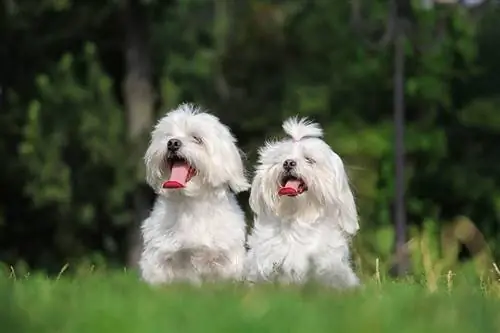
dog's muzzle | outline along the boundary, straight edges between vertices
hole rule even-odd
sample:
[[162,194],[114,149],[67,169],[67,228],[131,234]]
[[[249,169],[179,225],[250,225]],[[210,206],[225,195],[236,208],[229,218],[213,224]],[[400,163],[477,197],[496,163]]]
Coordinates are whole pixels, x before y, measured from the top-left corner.
[[186,185],[196,173],[195,167],[179,154],[179,150],[182,146],[182,142],[177,139],[170,139],[167,144],[167,152],[166,167],[170,170],[170,175],[169,179],[165,180],[162,185],[162,188],[167,189],[180,189],[185,187]]
[[295,170],[297,165],[296,161],[292,159],[288,159],[283,162],[283,167],[284,171],[280,178],[280,186],[278,191],[278,195],[282,196],[286,196],[293,197],[301,194],[307,190],[307,186],[303,179],[299,176]]

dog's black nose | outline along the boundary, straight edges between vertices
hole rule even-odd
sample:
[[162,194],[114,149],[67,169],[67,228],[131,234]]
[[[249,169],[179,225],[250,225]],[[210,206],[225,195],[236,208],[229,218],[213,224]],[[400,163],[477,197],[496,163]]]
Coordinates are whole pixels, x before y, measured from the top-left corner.
[[180,140],[176,139],[170,139],[167,144],[167,146],[168,150],[172,151],[176,151],[182,146],[182,142]]
[[291,159],[286,159],[283,164],[283,168],[287,171],[289,171],[296,167],[297,164],[295,160]]

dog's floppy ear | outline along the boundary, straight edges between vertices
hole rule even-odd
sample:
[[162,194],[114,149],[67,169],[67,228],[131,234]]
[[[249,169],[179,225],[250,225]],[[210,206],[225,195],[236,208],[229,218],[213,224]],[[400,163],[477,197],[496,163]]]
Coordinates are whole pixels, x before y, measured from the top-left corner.
[[262,182],[260,175],[256,173],[252,182],[252,185],[250,191],[249,202],[250,208],[251,208],[253,212],[257,214],[261,212],[262,202],[261,189],[260,189]]
[[212,164],[209,173],[210,182],[216,186],[225,185],[229,187],[234,193],[238,193],[247,190],[250,186],[246,177],[245,170],[243,163],[243,153],[237,148],[237,141],[235,137],[228,126],[222,123],[219,118],[211,114],[203,112],[199,114],[200,120],[208,125],[207,136],[211,139],[207,142],[209,158]]
[[159,166],[161,162],[160,160],[162,159],[161,154],[159,154],[152,140],[144,156],[145,169],[146,175],[146,182],[150,185],[153,190],[157,191],[158,184],[158,180],[161,176],[161,170]]
[[242,152],[237,148],[236,144],[231,144],[233,145],[228,146],[229,152],[224,158],[223,165],[219,166],[225,170],[228,177],[228,184],[231,190],[235,193],[246,191],[250,186],[246,177],[246,174],[242,158]]
[[347,174],[343,165],[342,164],[339,171],[340,173],[336,178],[336,182],[338,197],[338,220],[341,227],[346,233],[350,235],[354,235],[359,230],[358,215],[354,197],[349,184],[349,180]]

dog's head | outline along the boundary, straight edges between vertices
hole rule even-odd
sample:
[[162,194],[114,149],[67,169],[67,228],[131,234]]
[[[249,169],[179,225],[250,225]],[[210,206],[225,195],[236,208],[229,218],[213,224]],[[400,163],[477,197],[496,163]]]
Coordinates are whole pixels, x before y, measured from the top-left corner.
[[348,178],[342,160],[322,139],[323,132],[319,125],[304,119],[290,118],[283,123],[283,129],[289,137],[281,141],[267,142],[259,151],[259,160],[251,190],[250,199],[250,206],[256,214],[268,212],[280,216],[290,214],[328,214],[328,216],[337,216],[337,221],[344,231],[353,235],[359,228],[356,208],[353,195],[350,188]]
[[151,141],[144,158],[146,167],[146,178],[151,187],[159,194],[168,195],[174,191],[189,195],[227,186],[236,193],[246,190],[249,186],[245,176],[242,158],[236,144],[236,140],[226,126],[222,124],[216,116],[201,111],[201,109],[191,104],[183,104],[166,114],[156,125],[152,133]]

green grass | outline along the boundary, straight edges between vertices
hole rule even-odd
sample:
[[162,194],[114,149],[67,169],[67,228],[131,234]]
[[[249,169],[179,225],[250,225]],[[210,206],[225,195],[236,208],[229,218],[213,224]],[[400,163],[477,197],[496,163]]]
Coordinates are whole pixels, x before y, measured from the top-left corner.
[[347,292],[337,292],[314,286],[298,288],[268,285],[251,288],[239,285],[206,285],[200,288],[179,285],[157,288],[152,288],[137,281],[135,275],[122,273],[96,273],[91,275],[75,278],[50,279],[40,276],[32,276],[22,279],[0,278],[0,332],[6,333],[25,332],[96,333],[101,332],[124,333],[130,332],[153,333],[167,332],[172,333],[221,333],[225,332],[252,333],[276,332],[283,333],[362,332],[379,333],[445,333],[500,332],[500,289],[494,281],[487,285],[469,281],[456,282],[453,287],[444,279],[443,286],[431,294],[426,286],[408,282],[402,283],[368,281],[362,290]]

